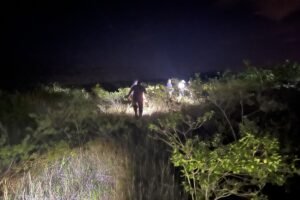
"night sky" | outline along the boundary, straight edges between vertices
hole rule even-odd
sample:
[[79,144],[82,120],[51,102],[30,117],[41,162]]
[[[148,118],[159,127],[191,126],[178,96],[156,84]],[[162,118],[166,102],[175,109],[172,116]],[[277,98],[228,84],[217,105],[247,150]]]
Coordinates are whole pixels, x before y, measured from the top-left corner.
[[234,70],[241,70],[243,66],[243,60],[250,60],[253,64],[264,65],[281,62],[287,59],[300,62],[300,0],[255,0],[159,1],[62,1],[12,1],[1,6],[1,83],[4,84],[60,81],[64,83],[82,84],[96,82],[130,80],[137,78],[145,80],[164,79],[171,77],[187,78],[196,72],[202,73],[229,69]]

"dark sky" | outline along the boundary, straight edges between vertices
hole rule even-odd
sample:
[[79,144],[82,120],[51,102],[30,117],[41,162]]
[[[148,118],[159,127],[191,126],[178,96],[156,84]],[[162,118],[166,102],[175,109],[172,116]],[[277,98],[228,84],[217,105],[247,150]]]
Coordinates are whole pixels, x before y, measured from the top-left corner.
[[1,6],[1,51],[1,81],[8,83],[17,82],[21,83],[45,81],[60,81],[68,83],[86,83],[100,81],[130,80],[135,78],[146,79],[153,79],[173,77],[187,77],[196,72],[205,72],[228,69],[235,70],[242,69],[242,61],[246,59],[260,65],[275,63],[288,59],[296,61],[300,61],[300,0],[244,0],[160,1],[64,1],[15,1]]

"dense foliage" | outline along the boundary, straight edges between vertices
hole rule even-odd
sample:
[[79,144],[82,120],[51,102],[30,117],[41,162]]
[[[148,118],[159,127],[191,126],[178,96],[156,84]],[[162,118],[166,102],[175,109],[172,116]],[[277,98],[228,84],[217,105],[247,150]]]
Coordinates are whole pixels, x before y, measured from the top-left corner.
[[[238,74],[227,72],[204,81],[199,74],[189,80],[184,97],[180,96],[177,87],[178,79],[172,79],[174,91],[171,97],[165,85],[145,85],[147,92],[145,106],[145,116],[139,120],[134,120],[130,99],[125,98],[130,88],[122,88],[114,92],[109,92],[97,85],[89,90],[63,87],[57,84],[42,86],[32,91],[20,92],[12,92],[0,91],[0,185],[4,187],[9,177],[15,177],[22,172],[30,172],[33,163],[48,152],[61,147],[67,151],[78,147],[83,148],[90,140],[113,141],[123,148],[120,152],[128,152],[130,161],[129,171],[130,181],[127,197],[133,199],[187,199],[187,194],[180,190],[178,183],[182,184],[184,190],[194,199],[217,199],[236,196],[247,198],[267,198],[266,186],[280,185],[287,188],[291,177],[299,173],[297,158],[300,154],[298,133],[300,129],[299,118],[300,109],[298,103],[300,91],[300,65],[289,62],[270,68],[255,68],[249,64],[244,72]],[[89,170],[89,165],[78,166],[78,170]],[[60,166],[62,159],[54,160],[54,165]],[[46,183],[46,179],[36,177],[37,182]],[[29,182],[24,181],[24,188],[28,187]],[[90,184],[93,180],[81,182]],[[78,196],[88,194],[82,191]],[[169,159],[175,169],[168,164]],[[177,171],[181,174],[177,178]],[[38,194],[48,193],[45,191]]]
[[160,135],[156,137],[171,146],[173,150],[171,160],[175,166],[179,167],[185,180],[183,184],[186,191],[190,193],[193,199],[218,199],[230,196],[238,196],[250,198],[267,198],[261,192],[267,183],[282,185],[286,182],[287,178],[300,173],[296,166],[297,161],[299,136],[295,135],[300,129],[295,119],[299,119],[299,114],[290,103],[291,99],[283,99],[280,93],[285,92],[295,98],[299,93],[299,64],[287,63],[279,68],[269,69],[262,69],[250,68],[243,73],[237,75],[228,73],[204,82],[197,76],[192,82],[192,89],[197,99],[206,99],[195,112],[195,108],[186,111],[184,115],[180,113],[174,113],[167,118],[159,120],[157,124],[153,124],[149,127]]

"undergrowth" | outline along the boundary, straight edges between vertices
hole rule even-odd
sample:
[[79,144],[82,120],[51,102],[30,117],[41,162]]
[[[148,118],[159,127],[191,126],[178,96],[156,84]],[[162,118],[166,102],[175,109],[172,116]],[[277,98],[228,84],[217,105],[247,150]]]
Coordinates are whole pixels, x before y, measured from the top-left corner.
[[[287,62],[269,69],[251,67],[239,74],[227,72],[204,82],[199,74],[189,80],[185,96],[179,98],[177,87],[170,97],[164,85],[145,85],[147,92],[145,106],[145,114],[142,119],[137,120],[132,117],[133,111],[129,100],[123,97],[128,93],[129,88],[121,88],[115,92],[109,92],[97,85],[89,91],[79,88],[69,88],[56,84],[42,86],[32,91],[20,92],[0,91],[0,196],[4,199],[156,199],[217,199],[223,197],[242,196],[246,198],[266,198],[264,187],[274,182],[286,188],[289,178],[298,173],[297,156],[299,156],[299,108],[297,99],[299,95],[300,68],[297,63]],[[203,178],[208,172],[215,177],[216,182],[210,182]],[[275,147],[270,149],[263,146],[262,141],[269,142]],[[247,181],[258,184],[259,190],[256,186],[244,187]],[[255,176],[255,172],[261,172],[265,178],[261,179]],[[243,170],[243,175],[238,180],[231,177],[239,175]],[[246,163],[241,166],[234,166],[229,163]],[[252,141],[254,145],[244,144],[242,141]],[[265,154],[278,156],[272,160]],[[179,79],[172,79],[175,87]],[[285,174],[278,171],[284,166]],[[239,156],[243,151],[245,156]],[[232,184],[226,185],[227,180]],[[252,148],[257,144],[257,149]]]

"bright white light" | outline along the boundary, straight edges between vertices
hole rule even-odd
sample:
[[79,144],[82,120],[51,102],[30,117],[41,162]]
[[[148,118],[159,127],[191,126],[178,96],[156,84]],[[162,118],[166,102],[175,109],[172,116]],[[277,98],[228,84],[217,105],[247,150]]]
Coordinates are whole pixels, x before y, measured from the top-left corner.
[[183,80],[179,82],[178,85],[179,90],[180,89],[184,89],[185,87],[185,81]]

